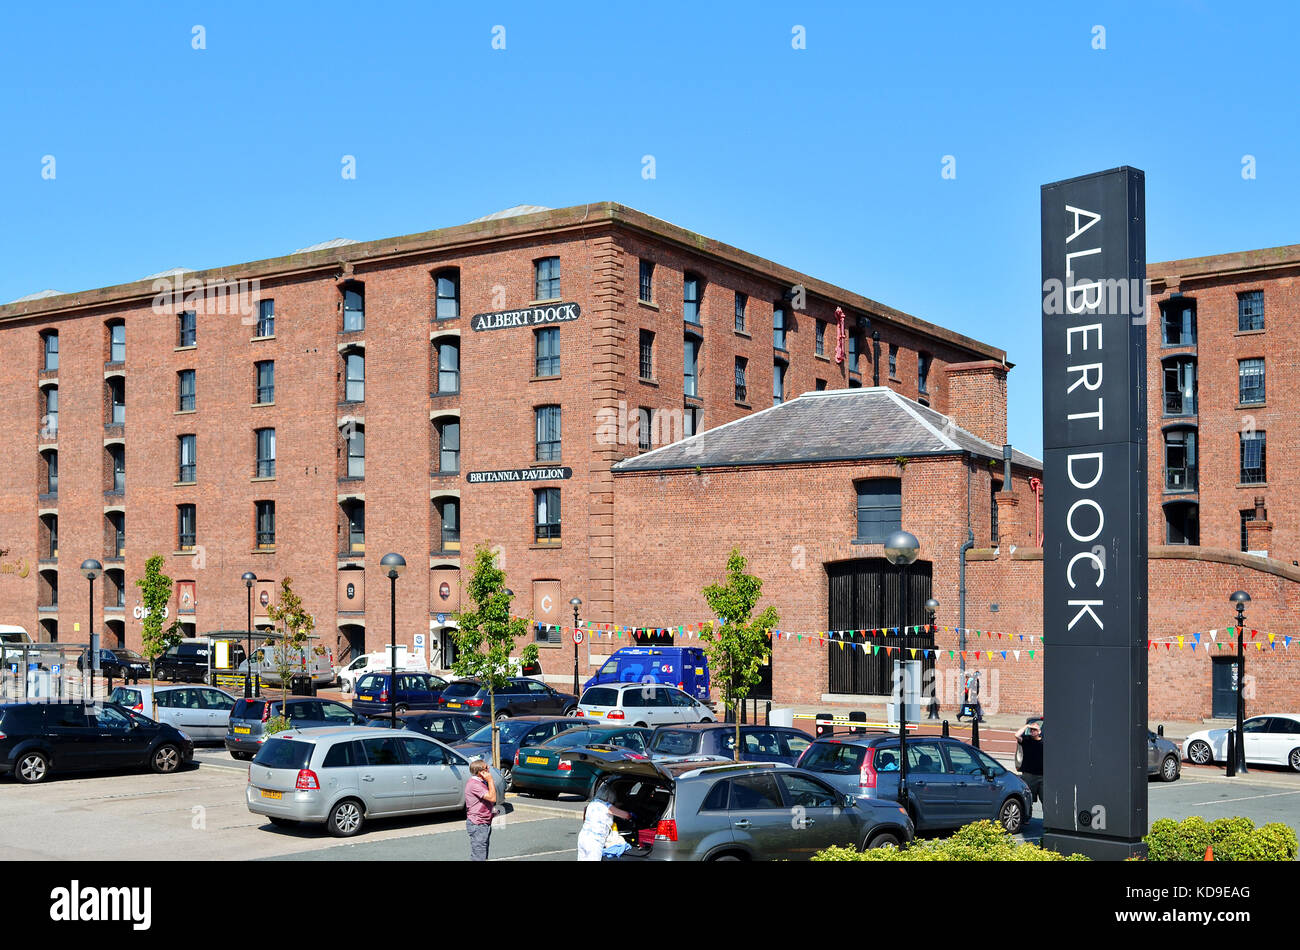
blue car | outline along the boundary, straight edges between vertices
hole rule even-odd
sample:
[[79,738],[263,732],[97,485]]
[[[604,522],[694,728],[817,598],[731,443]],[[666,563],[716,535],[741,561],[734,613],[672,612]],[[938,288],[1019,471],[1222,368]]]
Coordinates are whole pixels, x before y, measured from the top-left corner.
[[[520,716],[501,720],[497,724],[501,771],[503,775],[507,792],[511,788],[513,761],[519,747],[538,745],[569,729],[590,726],[588,722],[578,718],[561,716]],[[466,737],[463,741],[449,745],[468,759],[481,758],[489,762],[491,758],[492,725],[488,723]]]
[[[982,751],[956,739],[931,736],[907,739],[909,812],[919,833],[951,829],[982,819],[996,820],[1012,835],[1021,831],[1032,810],[1031,791],[1022,779]],[[813,773],[842,792],[862,798],[896,801],[899,782],[899,742],[896,735],[827,736],[816,740],[802,754],[797,767]]]
[[389,694],[392,672],[365,673],[357,682],[355,696],[352,705],[353,711],[373,717],[392,711],[394,703],[399,714],[408,710],[436,710],[447,682],[436,675],[419,672],[399,672],[395,699]]

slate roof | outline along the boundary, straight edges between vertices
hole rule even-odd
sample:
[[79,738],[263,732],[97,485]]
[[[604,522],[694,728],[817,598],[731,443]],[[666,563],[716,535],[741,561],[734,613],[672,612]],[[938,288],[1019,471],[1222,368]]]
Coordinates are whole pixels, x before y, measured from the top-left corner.
[[[792,464],[951,454],[964,451],[1001,462],[1003,450],[955,424],[950,418],[884,387],[870,387],[813,392],[671,444],[624,460],[612,467],[615,473],[753,465]],[[1013,464],[1042,471],[1042,461],[1013,449]]]

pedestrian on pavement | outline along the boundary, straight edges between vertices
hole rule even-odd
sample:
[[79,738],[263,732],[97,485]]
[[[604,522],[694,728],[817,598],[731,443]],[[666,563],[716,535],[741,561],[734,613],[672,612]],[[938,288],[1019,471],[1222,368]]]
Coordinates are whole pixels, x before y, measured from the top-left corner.
[[1020,773],[1031,793],[1031,805],[1033,800],[1042,801],[1043,779],[1043,746],[1040,722],[1030,722],[1023,726],[1015,733],[1021,748],[1021,760]]
[[981,722],[985,721],[982,712],[982,705],[980,699],[980,690],[981,682],[980,671],[974,671],[971,691],[972,717]]
[[609,786],[607,784],[588,805],[584,811],[583,824],[578,836],[578,850],[577,859],[581,861],[600,861],[615,817],[631,821],[630,813],[612,804]]
[[470,766],[471,777],[465,788],[466,824],[470,847],[470,860],[475,861],[487,861],[492,824],[494,805],[497,801],[497,793],[489,767],[482,759],[475,759]]

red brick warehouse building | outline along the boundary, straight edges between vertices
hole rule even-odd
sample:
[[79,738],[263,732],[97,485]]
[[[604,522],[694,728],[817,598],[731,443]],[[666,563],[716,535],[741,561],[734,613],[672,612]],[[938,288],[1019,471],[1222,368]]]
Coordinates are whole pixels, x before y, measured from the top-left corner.
[[[174,607],[189,633],[245,628],[244,571],[258,575],[255,622],[262,626],[278,580],[289,575],[336,659],[389,641],[388,584],[377,563],[385,552],[401,552],[410,567],[397,585],[398,641],[429,632],[436,666],[445,661],[462,587],[461,567],[477,542],[497,546],[520,612],[549,623],[571,622],[570,597],[581,598],[584,620],[655,625],[678,621],[665,603],[639,602],[621,614],[616,560],[633,550],[616,529],[614,464],[647,448],[729,422],[801,392],[880,385],[927,404],[996,442],[1006,439],[1004,352],[735,248],[616,204],[600,203],[559,210],[517,208],[457,227],[366,243],[335,241],[268,261],[170,274],[80,293],[44,292],[0,307],[0,346],[12,356],[0,377],[0,394],[12,408],[0,424],[12,452],[0,502],[0,622],[21,624],[42,640],[86,643],[87,585],[76,568],[88,556],[104,562],[107,577],[95,590],[94,623],[109,645],[140,645],[138,579],[148,556],[161,553],[178,585]],[[539,633],[547,675],[571,673],[570,648],[553,632]],[[846,359],[836,362],[837,306],[845,311]]]

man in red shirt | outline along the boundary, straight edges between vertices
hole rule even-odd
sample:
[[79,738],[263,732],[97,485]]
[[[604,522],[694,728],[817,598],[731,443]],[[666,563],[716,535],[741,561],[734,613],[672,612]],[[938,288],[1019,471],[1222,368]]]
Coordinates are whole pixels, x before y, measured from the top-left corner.
[[471,776],[465,791],[466,823],[470,846],[470,860],[475,861],[487,861],[493,814],[493,806],[498,801],[491,771],[482,759],[472,761],[470,768]]

